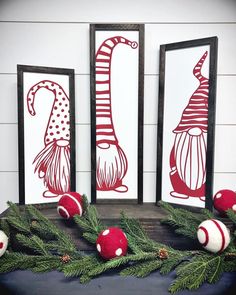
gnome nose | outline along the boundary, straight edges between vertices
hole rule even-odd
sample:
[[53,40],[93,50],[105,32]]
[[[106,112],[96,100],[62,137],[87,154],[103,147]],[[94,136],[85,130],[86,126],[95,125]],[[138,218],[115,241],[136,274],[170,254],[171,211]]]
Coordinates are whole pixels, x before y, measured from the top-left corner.
[[65,139],[59,139],[61,140],[57,140],[57,145],[63,147],[68,146],[69,145],[69,141]]

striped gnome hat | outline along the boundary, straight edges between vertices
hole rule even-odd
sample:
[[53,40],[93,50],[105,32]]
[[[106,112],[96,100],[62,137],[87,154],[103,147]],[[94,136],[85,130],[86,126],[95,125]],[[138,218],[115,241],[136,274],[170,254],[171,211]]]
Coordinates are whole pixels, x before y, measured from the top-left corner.
[[208,103],[209,83],[209,79],[201,75],[201,70],[204,62],[207,56],[208,52],[206,51],[196,65],[193,70],[193,74],[199,81],[200,85],[192,95],[187,106],[184,110],[179,124],[173,131],[175,133],[187,132],[190,128],[200,128],[203,132],[207,133],[208,119]]
[[27,95],[27,105],[29,113],[33,116],[37,115],[34,108],[34,104],[36,92],[42,88],[44,88],[54,93],[54,100],[52,108],[45,133],[44,140],[45,145],[49,144],[50,142],[62,139],[70,141],[70,120],[69,99],[64,90],[60,85],[52,81],[47,80],[43,80],[31,87]]
[[124,44],[129,46],[133,49],[136,49],[138,47],[138,43],[135,41],[131,41],[121,36],[115,36],[107,39],[101,44],[97,51],[96,56],[96,69],[95,67],[96,75],[96,143],[99,144],[103,143],[116,144],[118,143],[115,132],[112,120],[111,99],[111,70],[112,56],[114,48],[119,44]]

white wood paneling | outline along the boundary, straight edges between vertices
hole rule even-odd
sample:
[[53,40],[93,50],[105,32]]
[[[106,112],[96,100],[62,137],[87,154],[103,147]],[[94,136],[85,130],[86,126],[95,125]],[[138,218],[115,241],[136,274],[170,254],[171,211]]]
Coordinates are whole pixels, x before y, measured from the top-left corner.
[[90,140],[91,142],[90,135],[90,125],[76,125],[76,171],[91,171],[91,153]]
[[0,213],[5,210],[8,206],[7,205],[7,201],[11,201],[15,203],[17,203],[19,202],[18,177],[18,172],[1,172],[0,170],[0,185],[1,189],[0,206]]
[[89,201],[91,201],[91,172],[77,172],[76,175],[76,191],[80,193],[81,194],[85,194],[88,198]]
[[18,128],[17,124],[0,124],[0,136],[1,140],[0,149],[0,171],[18,171]]
[[[234,76],[218,76],[217,83],[217,88],[216,109],[216,124],[236,124],[236,117],[235,113],[236,107],[236,75]],[[235,67],[235,71],[236,73],[236,69]]]
[[[16,73],[16,64],[36,64],[44,66],[53,66],[74,68],[76,73],[89,74],[89,24],[39,23],[31,23],[30,25],[26,23],[0,23],[0,37],[1,41],[0,54],[0,66],[1,72],[12,73]],[[234,74],[236,66],[235,51],[236,39],[232,37],[235,33],[236,29],[236,24],[191,24],[187,25],[183,24],[151,24],[145,26],[145,74],[158,74],[159,60],[159,48],[161,44],[213,36],[218,36],[219,40],[218,69],[218,74]]]
[[236,5],[234,0],[177,0],[179,1],[167,0],[163,1],[159,0],[121,0],[117,1],[101,0],[97,1],[85,0],[72,0],[68,1],[64,0],[1,0],[0,5],[0,20],[54,21],[105,22],[213,22],[217,22],[236,21],[235,11]]
[[217,192],[218,191],[224,189],[229,189],[235,191],[236,183],[236,173],[215,173],[214,176],[214,183],[213,194],[214,196]]
[[15,74],[13,75],[0,75],[0,90],[1,88],[0,97],[0,123],[17,123],[17,78]]
[[159,78],[158,74],[153,76],[145,76],[144,85],[144,124],[157,124],[158,101],[158,92]]
[[150,172],[147,172],[143,173],[143,202],[152,202],[150,203],[156,202],[156,173]]
[[145,26],[145,74],[157,74],[159,71],[159,48],[161,44],[164,44],[189,40],[194,39],[216,36],[218,36],[218,74],[235,74],[236,64],[235,52],[236,42],[236,38],[234,38],[236,30],[236,24],[174,24],[157,24],[149,25],[151,24]]
[[144,127],[144,131],[143,150],[143,169],[145,172],[156,171],[156,164],[157,144],[157,125],[145,125]]
[[83,24],[43,23],[0,23],[0,38],[1,42],[0,51],[0,69],[2,73],[16,73],[16,65],[19,64],[34,65],[54,67],[71,68],[75,69],[75,73],[89,73],[89,24]]
[[215,145],[215,166],[214,171],[223,173],[224,172],[236,172],[236,125],[220,126],[216,126],[215,139],[216,144]]
[[76,123],[83,124],[90,124],[90,76],[88,75],[76,75],[75,78],[75,117]]
[[156,162],[158,89],[159,57],[159,45],[163,44],[213,36],[218,36],[219,41],[218,50],[218,79],[216,111],[215,173],[214,184],[214,192],[223,188],[229,188],[235,190],[236,176],[236,118],[235,114],[236,104],[236,57],[235,53],[236,43],[236,0],[181,0],[177,1],[169,0],[164,1],[156,0],[122,0],[118,2],[105,0],[96,1],[80,0],[39,0],[0,0],[0,84],[1,88],[0,99],[0,183],[2,190],[0,202],[0,212],[5,209],[7,200],[18,202],[18,153],[17,120],[17,87],[16,64],[24,64],[41,66],[75,68],[76,157],[77,183],[76,187],[78,192],[87,194],[89,200],[91,193],[91,177],[90,116],[89,37],[89,23],[141,22],[145,23],[145,77],[144,100],[144,184],[144,202],[156,202]]

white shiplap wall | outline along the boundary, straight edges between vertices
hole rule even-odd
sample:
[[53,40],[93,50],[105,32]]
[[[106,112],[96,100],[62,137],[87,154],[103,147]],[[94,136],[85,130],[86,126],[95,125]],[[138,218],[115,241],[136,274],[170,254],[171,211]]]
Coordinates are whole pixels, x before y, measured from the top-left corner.
[[159,51],[160,44],[213,36],[218,36],[219,41],[217,94],[215,161],[215,172],[214,191],[224,187],[236,190],[236,117],[235,113],[236,105],[236,0],[230,0],[164,0],[121,0],[117,1],[105,0],[19,0],[0,0],[0,143],[0,212],[5,209],[7,199],[18,203],[18,160],[17,137],[17,101],[16,64],[23,64],[71,68],[75,69],[76,112],[77,152],[76,160],[77,174],[77,190],[90,196],[90,108],[89,85],[89,23],[120,22],[145,23],[145,95],[144,124],[144,202],[155,202],[156,143]]

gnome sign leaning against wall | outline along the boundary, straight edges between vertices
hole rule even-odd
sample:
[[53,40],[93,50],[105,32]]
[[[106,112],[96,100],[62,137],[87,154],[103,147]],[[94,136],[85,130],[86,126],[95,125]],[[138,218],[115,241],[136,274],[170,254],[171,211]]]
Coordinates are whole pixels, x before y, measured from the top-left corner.
[[[111,70],[113,51],[117,45],[122,46],[127,46],[135,50],[138,46],[137,42],[133,42],[124,37],[116,35],[105,40],[98,49],[96,55],[96,151],[97,155],[96,164],[96,187],[98,191],[114,191],[120,193],[126,193],[129,189],[124,180],[128,169],[128,160],[124,148],[120,146],[119,139],[119,135],[115,131],[116,127],[113,121],[111,90],[112,92],[111,79]],[[120,108],[125,108],[125,106],[120,105]],[[124,96],[125,91],[122,91],[122,95]]]
[[60,85],[52,81],[47,80],[43,80],[31,87],[27,96],[27,105],[29,113],[33,116],[35,116],[36,112],[34,108],[34,103],[36,94],[42,87],[54,94],[54,100],[44,137],[44,148],[36,156],[33,162],[35,166],[34,172],[38,172],[38,177],[42,179],[46,188],[42,195],[46,198],[56,197],[70,190],[70,142],[69,144],[70,136],[69,105],[69,99],[64,90]]
[[171,170],[170,175],[170,179],[174,190],[170,193],[172,197],[186,199],[190,197],[198,197],[200,200],[205,201],[206,162],[207,131],[208,113],[208,96],[209,80],[201,74],[201,70],[208,53],[207,50],[194,67],[193,74],[199,82],[199,86],[192,95],[187,106],[184,110],[180,121],[177,127],[172,131],[175,135],[175,141],[170,156],[170,166]]

